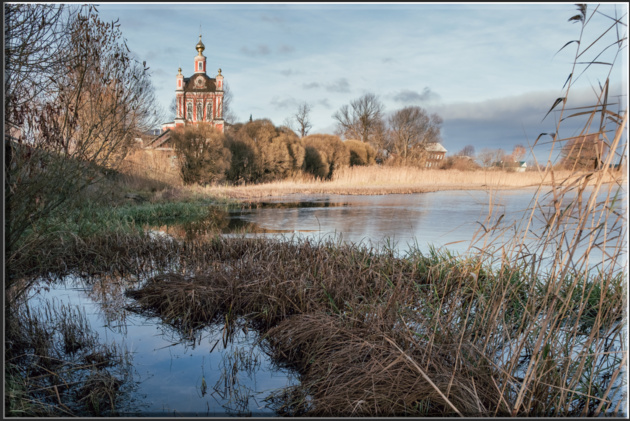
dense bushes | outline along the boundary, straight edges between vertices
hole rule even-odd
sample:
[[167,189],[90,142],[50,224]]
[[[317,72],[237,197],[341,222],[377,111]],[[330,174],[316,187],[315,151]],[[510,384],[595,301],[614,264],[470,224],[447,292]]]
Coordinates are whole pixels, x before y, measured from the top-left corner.
[[232,153],[231,165],[227,173],[227,179],[235,183],[271,181],[288,177],[301,169],[304,158],[304,150],[297,135],[287,128],[277,128],[267,119],[233,125],[226,137],[226,145]]
[[362,142],[358,140],[348,140],[344,142],[349,151],[350,155],[350,166],[363,165],[373,165],[375,161],[376,152],[373,147],[366,143]]
[[347,146],[337,136],[321,134],[305,136],[302,140],[305,150],[305,155],[303,169],[305,172],[310,173],[320,178],[330,179],[336,169],[350,165],[350,153]]
[[[353,139],[342,141],[338,135],[316,134],[306,136],[300,139],[293,130],[285,126],[277,127],[268,119],[260,119],[228,126],[224,135],[205,125],[187,127],[174,132],[173,137],[180,159],[182,180],[187,184],[196,183],[208,183],[225,180],[233,184],[247,184],[277,181],[302,173],[310,175],[322,180],[330,180],[338,169],[350,166],[367,166],[376,164],[377,151],[370,145],[362,141]],[[447,165],[455,169],[474,169],[472,165],[451,159]],[[396,155],[392,155],[387,162],[388,165],[404,165],[404,160]]]
[[224,180],[226,171],[230,168],[231,153],[229,149],[224,146],[224,136],[209,124],[199,124],[173,131],[171,137],[180,160],[180,169],[182,178],[185,184],[204,184]]

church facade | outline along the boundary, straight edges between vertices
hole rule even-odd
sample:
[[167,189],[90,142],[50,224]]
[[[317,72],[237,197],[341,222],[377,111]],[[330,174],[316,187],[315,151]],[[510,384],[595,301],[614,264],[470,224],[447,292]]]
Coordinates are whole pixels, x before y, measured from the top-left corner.
[[225,124],[223,117],[223,78],[220,68],[216,77],[212,78],[207,75],[206,70],[207,62],[203,52],[205,48],[199,35],[199,41],[195,47],[198,53],[194,59],[194,74],[185,78],[180,67],[176,76],[176,113],[174,121],[162,125],[162,131],[192,124],[208,123],[223,133]]

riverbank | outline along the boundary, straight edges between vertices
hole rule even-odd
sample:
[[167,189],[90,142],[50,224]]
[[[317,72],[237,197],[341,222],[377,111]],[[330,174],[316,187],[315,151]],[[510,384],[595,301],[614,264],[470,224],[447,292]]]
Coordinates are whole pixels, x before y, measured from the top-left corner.
[[[277,415],[308,416],[556,416],[617,414],[620,388],[615,381],[624,368],[620,323],[625,305],[623,276],[613,274],[603,279],[583,273],[552,282],[532,271],[534,265],[505,257],[497,270],[489,266],[493,257],[485,254],[465,259],[445,253],[421,253],[415,250],[400,258],[387,251],[329,240],[288,242],[265,238],[217,237],[210,241],[176,241],[146,236],[105,234],[65,245],[61,256],[41,271],[62,276],[72,273],[81,274],[82,287],[106,313],[114,304],[138,316],[137,324],[151,323],[168,334],[172,344],[197,342],[206,357],[219,344],[201,339],[204,327],[219,326],[224,348],[238,331],[256,331],[266,354],[278,365],[294,371],[300,383],[279,388],[263,400]],[[91,363],[97,342],[73,336],[73,332],[88,332],[87,327],[75,328],[69,309],[49,319],[25,309],[13,313],[7,351],[20,392],[21,410],[32,413],[34,409],[65,410],[74,414],[114,415],[135,395],[126,389],[125,364],[112,365],[119,373]],[[86,380],[68,378],[62,362],[68,360],[77,366],[71,373],[103,379],[103,393],[85,399],[72,388],[60,388],[63,382],[81,387]],[[48,337],[45,330],[29,330],[29,338],[19,326],[46,326],[56,324],[66,326],[59,338]],[[39,372],[22,371],[34,361],[49,371]],[[541,347],[535,342],[544,325],[550,328]],[[198,386],[200,406],[205,404],[203,382]],[[202,377],[204,360],[195,362]],[[224,375],[232,380],[232,363]],[[149,338],[133,336],[133,340],[144,341]],[[122,362],[124,355],[110,353]],[[52,358],[56,365],[43,365]],[[194,377],[181,380],[193,384]],[[114,317],[117,325],[125,320]]]
[[[309,195],[330,194],[363,195],[404,194],[423,193],[448,190],[493,190],[516,189],[564,183],[569,184],[583,175],[569,171],[540,172],[480,171],[437,170],[408,167],[389,167],[375,166],[365,167],[357,166],[340,169],[330,181],[324,181],[302,175],[285,180],[261,184],[237,186],[229,185],[216,185],[188,187],[183,188],[188,194],[233,199],[256,199],[296,194]],[[625,174],[618,172],[607,172],[603,182],[625,181]]]

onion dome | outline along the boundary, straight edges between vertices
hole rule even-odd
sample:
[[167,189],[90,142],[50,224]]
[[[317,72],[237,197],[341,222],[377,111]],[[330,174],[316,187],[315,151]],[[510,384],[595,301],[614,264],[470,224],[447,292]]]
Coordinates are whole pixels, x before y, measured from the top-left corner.
[[203,51],[205,50],[205,47],[201,40],[201,34],[199,37],[199,41],[195,47],[198,52],[198,56],[199,54],[201,56]]

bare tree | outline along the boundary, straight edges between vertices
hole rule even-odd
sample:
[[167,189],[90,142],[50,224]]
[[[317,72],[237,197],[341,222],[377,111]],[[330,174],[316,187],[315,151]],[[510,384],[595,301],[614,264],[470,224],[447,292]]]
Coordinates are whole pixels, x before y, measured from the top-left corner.
[[487,148],[483,148],[480,152],[477,157],[479,161],[484,168],[488,168],[491,167],[494,162],[495,156],[495,151],[491,149]]
[[506,155],[505,151],[501,148],[496,149],[484,148],[477,156],[477,158],[483,167],[488,168],[495,166],[501,167],[505,167],[505,162],[504,162],[509,155]]
[[66,5],[40,4],[4,4],[5,17],[5,122],[18,125],[23,124],[17,114],[20,107],[46,94],[47,88],[50,84],[50,78],[54,78],[59,74],[65,63],[67,48],[70,40],[67,34],[69,15],[77,10]]
[[175,97],[173,97],[169,106],[169,121],[174,121],[174,120],[177,116],[177,102]]
[[513,161],[518,162],[522,161],[526,153],[526,150],[524,146],[520,144],[516,144],[518,145],[515,145],[511,154],[511,159],[512,157]]
[[416,106],[410,106],[399,110],[392,115],[388,120],[389,126],[389,148],[401,157],[405,162],[409,159],[417,160],[423,156],[426,144],[441,141],[441,127],[443,120],[439,115],[435,114],[430,115],[423,108]]
[[175,146],[180,163],[180,170],[183,182],[187,184],[206,184],[225,179],[226,172],[229,168],[231,159],[231,152],[224,144],[224,135],[209,124],[203,123],[176,129],[172,133],[172,140]]
[[573,170],[593,170],[600,169],[601,163],[608,148],[605,143],[600,137],[598,133],[581,136],[568,139],[561,149],[561,163],[563,167]]
[[310,119],[310,114],[312,107],[309,103],[305,102],[301,102],[297,107],[295,113],[284,119],[283,126],[284,126],[293,131],[301,138],[305,137],[308,133],[312,127]]
[[293,116],[298,126],[298,133],[301,138],[305,137],[308,133],[312,126],[310,119],[310,113],[312,109],[311,105],[306,102],[302,102],[304,103],[299,104],[296,112]]
[[18,257],[11,252],[24,242],[25,235],[45,235],[32,228],[54,212],[78,197],[78,193],[105,176],[108,170],[115,167],[124,156],[127,148],[139,134],[153,127],[159,117],[153,107],[155,99],[147,68],[132,58],[116,22],[105,23],[99,19],[96,7],[88,5],[70,9],[60,5],[19,5],[5,5],[5,26],[7,63],[11,73],[5,80],[7,91],[5,121],[18,128],[19,135],[5,140],[7,155],[5,162],[5,191],[8,261]]
[[227,81],[224,80],[223,85],[223,93],[224,91],[223,100],[223,115],[224,121],[228,124],[235,124],[238,119],[232,108],[233,94],[229,85]]
[[463,149],[456,154],[456,155],[461,156],[474,157],[475,155],[475,149],[473,145],[466,145]]
[[338,124],[336,133],[346,139],[356,139],[370,144],[374,147],[378,149],[382,146],[384,130],[383,113],[384,106],[375,94],[368,93],[346,105],[342,106],[332,117],[337,120]]

